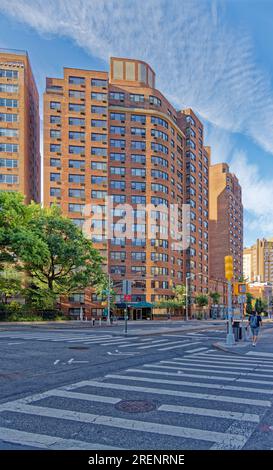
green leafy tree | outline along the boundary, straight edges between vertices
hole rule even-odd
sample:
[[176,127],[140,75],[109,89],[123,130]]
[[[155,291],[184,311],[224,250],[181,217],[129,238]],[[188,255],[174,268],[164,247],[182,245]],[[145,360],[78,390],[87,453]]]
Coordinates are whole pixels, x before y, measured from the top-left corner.
[[200,317],[201,316],[203,312],[202,308],[208,305],[208,296],[203,294],[200,294],[195,297],[195,303],[197,304],[199,312]]
[[212,303],[218,305],[220,300],[220,298],[221,296],[219,292],[210,292],[210,294],[209,295],[212,301]]
[[25,291],[27,298],[32,300],[38,305],[44,303],[52,306],[60,295],[66,295],[101,283],[104,276],[101,265],[103,260],[100,254],[93,246],[91,241],[86,238],[78,227],[69,219],[61,215],[59,208],[53,206],[49,209],[43,209],[37,204],[23,205],[24,197],[17,193],[0,193],[0,261],[11,264],[12,268],[22,272],[28,277],[28,286]]
[[255,302],[255,310],[257,313],[258,314],[262,313],[263,309],[262,301],[261,298],[257,298]]
[[89,286],[93,286],[100,282],[104,275],[101,268],[102,258],[99,253],[93,246],[91,241],[84,237],[83,233],[70,219],[63,217],[57,207],[47,209],[43,209],[30,220],[27,228],[16,232],[12,238],[12,247],[14,251],[20,259],[22,264],[22,269],[29,273],[32,284],[38,287],[42,287],[48,290],[52,295],[69,294],[85,288]]
[[251,314],[253,309],[252,306],[252,301],[254,298],[252,294],[248,293],[246,295],[247,302],[246,303],[246,312],[249,316]]

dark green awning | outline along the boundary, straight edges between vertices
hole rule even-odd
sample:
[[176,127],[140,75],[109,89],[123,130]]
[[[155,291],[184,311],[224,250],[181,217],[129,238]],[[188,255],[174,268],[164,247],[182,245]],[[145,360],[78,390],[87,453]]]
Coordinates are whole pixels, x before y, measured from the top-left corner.
[[[145,301],[141,301],[143,302],[128,302],[128,304],[127,304],[130,309],[130,307],[135,308],[153,308],[153,304]],[[116,303],[115,306],[118,308],[126,308],[126,303],[124,302],[120,303]]]

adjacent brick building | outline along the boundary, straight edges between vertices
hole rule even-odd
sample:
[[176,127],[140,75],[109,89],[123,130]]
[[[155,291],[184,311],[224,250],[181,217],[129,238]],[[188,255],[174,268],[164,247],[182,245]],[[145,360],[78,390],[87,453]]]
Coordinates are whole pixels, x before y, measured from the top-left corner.
[[256,243],[250,247],[244,249],[243,254],[243,268],[244,275],[248,280],[250,282],[273,283],[273,238],[269,239],[257,239]]
[[0,49],[0,191],[18,191],[25,195],[26,204],[32,200],[40,202],[40,134],[39,111],[39,98],[27,52],[23,51],[12,51]]
[[[118,293],[116,304],[122,303],[120,284],[124,278],[134,281],[132,293],[131,312],[133,318],[149,316],[151,302],[171,297],[173,285],[185,283],[186,276],[190,276],[192,293],[208,293],[208,233],[209,151],[203,144],[203,125],[192,110],[177,111],[155,87],[155,74],[149,65],[141,61],[113,57],[110,62],[110,73],[105,72],[65,68],[63,78],[47,78],[44,100],[44,194],[45,206],[58,202],[63,212],[81,227],[92,216],[90,224],[91,230],[96,228],[103,233],[90,235],[106,259],[105,268],[116,285]],[[156,208],[162,206],[169,209],[171,204],[178,204],[179,210],[176,216],[178,227],[182,229],[182,206],[186,203],[190,204],[190,248],[186,251],[174,251],[171,237],[164,226],[156,228],[156,221],[170,217],[160,215]],[[94,293],[88,291],[71,297],[67,306],[71,315],[78,317],[82,305],[86,316],[102,316],[102,306]],[[102,219],[99,212],[104,210],[104,197],[111,194],[114,202],[113,218],[120,235],[108,239],[106,222]],[[139,218],[138,222],[129,220],[120,205],[130,204]],[[153,204],[150,222],[140,205]],[[129,225],[135,231],[132,239],[123,236]],[[153,234],[147,238],[148,231]]]
[[224,259],[225,255],[232,255],[234,262],[234,278],[239,279],[243,273],[243,212],[241,188],[236,176],[229,171],[229,166],[225,163],[221,163],[210,166],[210,172],[209,195],[209,238],[210,278],[216,280],[225,280]]

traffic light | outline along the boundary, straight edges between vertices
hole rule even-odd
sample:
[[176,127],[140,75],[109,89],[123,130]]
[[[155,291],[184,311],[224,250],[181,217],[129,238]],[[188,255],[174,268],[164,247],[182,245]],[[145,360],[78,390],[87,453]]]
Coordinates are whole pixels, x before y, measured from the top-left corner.
[[230,255],[226,256],[225,257],[225,276],[228,281],[232,281],[231,280],[233,277],[233,257]]

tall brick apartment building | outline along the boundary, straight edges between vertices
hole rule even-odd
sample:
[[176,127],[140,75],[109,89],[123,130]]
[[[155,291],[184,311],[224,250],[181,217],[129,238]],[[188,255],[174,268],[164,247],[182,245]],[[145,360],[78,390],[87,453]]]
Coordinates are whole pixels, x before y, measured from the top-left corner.
[[25,195],[26,204],[32,200],[40,202],[40,134],[39,111],[39,98],[36,86],[28,56],[25,51],[12,51],[0,49],[0,191],[18,191]]
[[225,163],[221,163],[210,166],[209,204],[210,218],[209,242],[210,248],[210,277],[215,280],[225,280],[224,261],[224,256],[229,255],[233,255],[234,265],[234,278],[239,279],[243,273],[243,217],[242,194],[241,187],[237,178],[234,174],[230,173],[229,166]]
[[[132,293],[131,314],[133,318],[144,318],[149,316],[152,302],[172,296],[172,287],[185,282],[186,276],[190,278],[192,295],[202,292],[208,294],[208,247],[209,173],[210,155],[203,142],[203,125],[191,109],[178,112],[156,88],[154,72],[149,65],[141,61],[111,57],[109,72],[64,68],[63,78],[47,78],[44,99],[44,201],[47,206],[53,203],[59,204],[63,213],[71,218],[78,226],[87,225],[91,215],[90,229],[101,229],[102,235],[91,235],[96,246],[106,258],[106,269],[117,288],[117,304],[122,303],[121,282],[125,278],[134,281]],[[160,215],[155,207],[162,206],[169,208],[173,204],[178,204],[178,227],[182,227],[182,204],[190,204],[190,234],[188,251],[174,251],[171,237],[162,226],[158,232],[154,226]],[[102,306],[94,293],[87,291],[72,296],[67,307],[71,315],[78,317],[82,306],[87,317],[102,316]],[[100,212],[105,210],[105,196],[113,196],[113,222],[119,230],[119,236],[108,238],[106,234],[106,222],[100,218]],[[124,210],[117,205],[131,204],[138,219],[133,224],[124,218]],[[156,205],[151,214],[150,228],[153,236],[147,237],[147,214],[136,206]],[[132,225],[135,234],[131,240],[122,235],[128,224]]]

